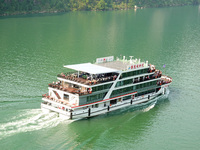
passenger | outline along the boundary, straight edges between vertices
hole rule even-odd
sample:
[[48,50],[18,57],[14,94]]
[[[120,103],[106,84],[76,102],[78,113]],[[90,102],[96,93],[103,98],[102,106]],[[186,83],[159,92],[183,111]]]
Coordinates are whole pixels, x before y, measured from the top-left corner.
[[94,80],[94,84],[96,84],[96,80]]

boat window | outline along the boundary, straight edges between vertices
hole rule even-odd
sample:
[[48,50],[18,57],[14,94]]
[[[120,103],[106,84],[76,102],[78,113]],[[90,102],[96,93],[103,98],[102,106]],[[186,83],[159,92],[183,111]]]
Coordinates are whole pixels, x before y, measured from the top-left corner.
[[118,102],[121,102],[122,100],[122,98],[120,98],[119,97]]
[[103,86],[99,86],[98,89],[99,90],[103,90]]
[[97,87],[93,87],[92,90],[94,92],[98,90]]
[[117,87],[121,86],[121,81],[118,81],[115,87]]
[[124,73],[122,74],[123,78],[127,77],[127,73]]
[[146,68],[145,70],[144,68],[144,73],[148,73],[148,68]]
[[113,105],[117,103],[117,99],[113,99],[115,100],[111,100],[110,103],[112,105]]
[[102,97],[106,97],[104,96],[108,93],[107,92],[103,92],[105,93],[102,93],[90,96],[87,96],[87,102],[91,102],[89,103],[94,102],[95,102],[100,100],[104,98]]
[[133,74],[133,72],[128,72],[127,76],[132,76]]
[[111,82],[111,84],[107,84],[103,85],[103,88],[106,89],[110,88],[112,84]]
[[107,89],[109,89],[112,85],[112,83],[103,85],[99,86],[96,86],[92,88],[92,90],[93,92],[102,90]]
[[65,100],[69,100],[69,95],[65,94],[64,93],[64,98]]
[[127,100],[131,99],[131,95],[123,97],[124,102],[126,100]]
[[98,104],[95,104],[95,108],[98,108]]

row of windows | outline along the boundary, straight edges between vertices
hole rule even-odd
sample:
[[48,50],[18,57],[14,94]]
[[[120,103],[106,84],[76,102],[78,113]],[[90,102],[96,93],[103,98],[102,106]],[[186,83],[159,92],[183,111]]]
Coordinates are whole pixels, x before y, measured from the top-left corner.
[[[118,81],[115,87],[117,87],[127,85],[129,84],[141,82],[147,80],[147,77],[149,76],[141,76],[143,77],[139,77],[131,79],[120,81]],[[147,84],[148,84],[148,83],[147,82]]]
[[138,89],[150,86],[158,84],[157,83],[157,81],[151,81],[153,82],[149,82],[141,84],[136,85],[136,89]]
[[105,89],[109,89],[111,87],[112,83],[108,84],[107,84],[99,86],[93,87],[92,90],[93,92],[98,91],[104,90]]
[[137,96],[135,97],[147,94],[154,92],[155,92],[155,89],[151,89],[153,90],[150,90],[138,93],[134,96]]
[[106,93],[101,93],[99,94],[98,94],[90,96],[87,97],[87,102],[91,102],[89,103],[94,102],[100,100],[98,99],[103,99],[105,97]]
[[124,78],[132,76],[141,74],[148,73],[148,68],[145,69],[137,70],[124,73],[123,72],[121,78]]
[[129,86],[131,87],[121,88],[123,89],[114,90],[111,95],[111,97],[118,96],[116,95],[121,95],[121,93],[124,93],[129,92],[135,90],[133,89],[137,87],[135,86]]
[[119,81],[117,82],[116,87],[117,87],[129,84],[133,83],[133,79],[127,79],[129,80]]
[[126,100],[131,99],[131,95],[123,97],[123,100]]
[[144,84],[139,84],[135,86],[132,86],[120,89],[116,90],[113,91],[111,95],[111,97],[117,96],[122,94],[123,92],[125,94],[126,93],[137,90],[143,88],[148,87],[154,85],[156,85],[157,81],[151,81],[153,82],[142,83]]

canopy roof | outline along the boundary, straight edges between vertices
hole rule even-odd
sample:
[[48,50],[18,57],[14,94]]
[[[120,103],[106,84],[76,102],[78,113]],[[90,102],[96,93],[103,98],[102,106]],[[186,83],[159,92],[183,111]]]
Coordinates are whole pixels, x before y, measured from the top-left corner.
[[89,63],[83,63],[81,64],[68,65],[64,66],[64,67],[75,70],[85,72],[92,74],[98,74],[105,73],[118,72],[118,70],[105,67]]

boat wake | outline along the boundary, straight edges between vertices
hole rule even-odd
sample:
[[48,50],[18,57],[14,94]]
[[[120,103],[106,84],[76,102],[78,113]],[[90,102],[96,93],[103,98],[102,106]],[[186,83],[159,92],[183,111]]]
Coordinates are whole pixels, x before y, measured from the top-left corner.
[[141,111],[146,112],[147,112],[152,109],[153,109],[156,103],[153,103],[153,104],[146,108]]
[[[20,112],[20,114],[10,119],[9,122],[1,124],[0,125],[0,140],[6,137],[16,134],[16,133],[25,132],[39,130],[45,128],[49,128],[57,126],[60,123],[66,121],[58,117],[58,116],[56,113],[52,112],[48,114],[44,114],[40,109],[30,109],[32,110],[27,110]],[[68,119],[67,123],[71,123],[73,121],[69,120]]]
[[149,106],[141,111],[146,112],[147,112],[152,109],[153,109],[156,104],[159,100],[162,100],[168,98],[169,93],[170,93],[169,89],[167,89],[165,95],[160,96],[156,98],[155,97],[155,102],[154,102]]

